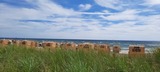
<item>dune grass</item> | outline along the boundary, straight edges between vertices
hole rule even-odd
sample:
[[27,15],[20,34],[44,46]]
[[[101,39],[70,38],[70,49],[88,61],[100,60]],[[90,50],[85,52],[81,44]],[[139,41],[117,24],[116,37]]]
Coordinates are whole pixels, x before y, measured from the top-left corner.
[[97,53],[96,51],[92,51],[92,50],[87,52],[81,51],[64,50],[59,48],[56,49],[56,51],[54,51],[47,49],[41,49],[29,48],[13,46],[7,46],[5,47],[0,47],[0,72],[159,72],[160,70],[160,51],[153,52],[155,53],[153,54],[149,54],[145,56],[141,57],[129,58],[127,55],[121,56],[122,55],[114,57],[113,57],[111,52],[110,54],[104,53]]

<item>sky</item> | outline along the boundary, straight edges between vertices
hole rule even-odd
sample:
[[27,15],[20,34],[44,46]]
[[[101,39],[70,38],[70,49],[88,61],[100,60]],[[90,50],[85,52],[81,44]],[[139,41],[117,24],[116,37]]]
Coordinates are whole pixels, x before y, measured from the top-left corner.
[[42,38],[63,39],[83,39],[116,40],[153,40],[160,41],[160,0],[0,0],[0,37],[4,37],[25,38]]

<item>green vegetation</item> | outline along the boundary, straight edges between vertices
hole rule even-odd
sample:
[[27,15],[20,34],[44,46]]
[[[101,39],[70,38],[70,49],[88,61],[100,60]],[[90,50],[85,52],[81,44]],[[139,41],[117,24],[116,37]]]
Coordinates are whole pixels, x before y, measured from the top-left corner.
[[126,55],[121,55],[114,57],[113,58],[112,54],[103,53],[99,53],[95,51],[91,51],[93,50],[87,52],[81,51],[75,51],[59,49],[58,50],[58,47],[56,51],[52,51],[48,49],[41,49],[29,48],[12,46],[9,46],[5,47],[0,47],[0,72],[159,72],[160,70],[160,50],[155,51],[153,54],[147,54],[146,56],[140,57],[130,58]]

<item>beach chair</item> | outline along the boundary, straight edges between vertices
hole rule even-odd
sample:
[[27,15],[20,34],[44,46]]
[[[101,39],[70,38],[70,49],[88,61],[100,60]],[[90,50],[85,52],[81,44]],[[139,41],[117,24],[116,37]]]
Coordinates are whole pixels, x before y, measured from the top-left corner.
[[79,49],[77,50],[82,50],[87,51],[95,49],[94,48],[94,44],[90,43],[84,43],[82,44],[78,44],[77,48]]
[[116,45],[114,46],[113,47],[113,53],[119,53],[121,49],[120,46]]
[[99,45],[98,45],[94,48],[99,52],[104,52],[109,53],[110,51],[110,46],[106,44],[101,44]]
[[129,52],[128,53],[129,57],[131,57],[144,56],[145,54],[145,47],[143,46],[134,45],[130,45],[129,48]]
[[43,42],[42,45],[43,49],[44,48],[54,49],[57,48],[57,43],[55,42]]
[[20,42],[20,45],[28,48],[33,48],[37,47],[37,42],[29,40],[24,40]]
[[19,40],[12,40],[13,44],[13,45],[20,46],[21,41]]
[[11,45],[12,44],[12,40],[4,39],[2,40],[0,40],[0,44],[3,46]]
[[75,43],[65,43],[64,45],[64,49],[77,50],[76,45]]

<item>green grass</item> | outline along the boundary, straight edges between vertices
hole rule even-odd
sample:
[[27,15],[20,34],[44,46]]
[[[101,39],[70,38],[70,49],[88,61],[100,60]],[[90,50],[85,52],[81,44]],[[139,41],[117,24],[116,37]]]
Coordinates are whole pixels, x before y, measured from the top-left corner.
[[73,51],[69,50],[57,49],[56,51],[52,51],[48,49],[41,49],[43,50],[33,48],[29,48],[12,46],[8,46],[6,47],[0,47],[0,72],[159,72],[160,70],[160,50],[155,51],[154,54],[149,54],[145,56],[141,57],[130,58],[126,55],[122,56],[122,55],[114,57],[113,57],[111,52],[110,54],[104,53],[97,53],[96,51],[92,51],[92,50],[87,52],[81,51]]

